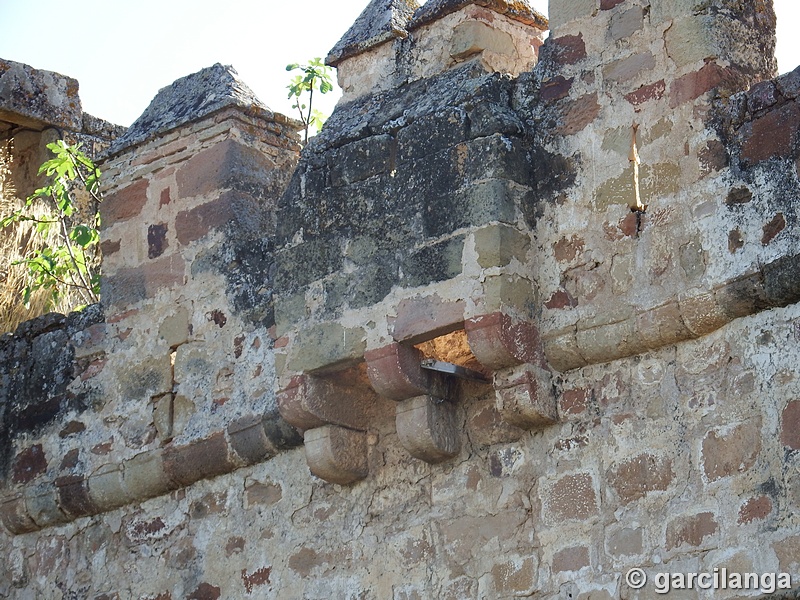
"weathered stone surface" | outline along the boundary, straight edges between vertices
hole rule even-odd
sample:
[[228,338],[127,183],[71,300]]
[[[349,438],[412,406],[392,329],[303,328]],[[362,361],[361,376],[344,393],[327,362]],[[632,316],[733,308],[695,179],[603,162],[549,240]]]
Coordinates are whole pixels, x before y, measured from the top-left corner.
[[568,521],[584,521],[598,514],[597,496],[594,487],[594,479],[589,473],[579,473],[572,475],[566,475],[547,488],[543,501],[544,518],[549,522]]
[[701,546],[706,538],[714,534],[718,531],[719,525],[714,514],[710,512],[703,512],[694,515],[676,518],[667,525],[666,540],[666,546],[667,550],[680,547],[685,544],[691,547],[696,547]]
[[491,313],[466,320],[465,327],[472,352],[481,364],[495,370],[514,366],[523,363],[537,364],[541,360],[542,348],[538,330],[532,323],[516,319],[502,312]]
[[432,376],[430,371],[422,369],[421,364],[423,357],[422,353],[416,348],[407,344],[394,343],[380,349],[369,351],[364,355],[367,362],[367,372],[372,386],[379,395],[395,400],[404,400],[425,394],[431,391],[432,383]]
[[73,131],[81,131],[83,126],[83,113],[76,80],[50,71],[40,70],[18,62],[0,59],[0,120],[38,129],[51,125]]
[[524,365],[520,367],[498,371],[495,375],[496,400],[495,405],[503,420],[516,427],[524,429],[534,429],[554,424],[559,420],[556,400],[550,373],[541,367],[530,365]]
[[563,0],[565,1],[555,2],[549,8],[550,29],[556,30],[560,27],[574,20],[591,16],[596,10],[596,0]]
[[366,433],[329,425],[321,427],[306,431],[304,435],[307,462],[313,474],[329,482],[346,485],[362,479],[368,475],[367,446]]
[[237,72],[230,66],[218,64],[177,80],[169,86],[162,88],[145,111],[122,136],[115,141],[110,150],[111,155],[118,154],[132,146],[229,107],[235,107],[270,120],[275,118],[273,114],[239,78]]
[[289,386],[279,392],[277,401],[281,416],[289,423],[298,429],[305,430],[316,428],[328,423],[361,430],[366,429],[371,415],[374,396],[371,391],[363,386],[346,387],[330,379],[311,375],[300,375],[293,378]]
[[364,330],[360,328],[346,328],[336,323],[324,323],[304,330],[299,335],[292,349],[287,365],[289,370],[293,372],[311,372],[335,367],[360,361],[366,348],[366,343]]
[[202,479],[214,477],[231,471],[236,467],[230,456],[229,446],[222,431],[206,439],[197,441],[185,446],[167,447],[164,452],[163,465],[168,478],[178,486],[186,486]]
[[424,394],[401,402],[397,406],[396,424],[398,435],[403,446],[412,456],[429,463],[435,464],[457,456],[461,446],[461,434],[458,422],[456,406],[450,402]]
[[515,47],[511,35],[505,32],[496,29],[484,23],[475,21],[468,21],[458,25],[454,30],[451,42],[450,55],[457,60],[463,60],[469,57],[487,50],[501,54],[510,55],[514,53]]
[[505,15],[510,18],[543,30],[548,29],[548,20],[532,8],[528,0],[430,0],[414,13],[409,29],[415,29],[471,4],[476,4],[487,8],[494,12]]
[[733,476],[746,471],[753,466],[761,451],[760,420],[754,420],[729,428],[711,431],[705,436],[702,446],[702,462],[705,475],[709,481],[716,481],[725,477]]
[[368,51],[374,47],[391,40],[408,36],[406,29],[415,11],[420,6],[416,0],[371,0],[351,27],[330,51],[325,61],[327,65],[335,67],[342,61],[352,56]]
[[612,468],[609,473],[609,482],[622,503],[626,504],[645,497],[648,493],[656,491],[667,491],[675,476],[671,460],[663,456],[658,457],[651,454],[643,454]]

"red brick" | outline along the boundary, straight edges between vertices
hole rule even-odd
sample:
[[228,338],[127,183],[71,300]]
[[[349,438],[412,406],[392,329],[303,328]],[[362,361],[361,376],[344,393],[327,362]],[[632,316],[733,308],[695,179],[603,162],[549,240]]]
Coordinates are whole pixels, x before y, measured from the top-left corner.
[[665,80],[660,80],[660,81],[647,85],[641,87],[635,91],[625,95],[626,100],[635,106],[637,106],[651,100],[657,100],[662,98],[666,89]]
[[728,154],[725,145],[721,142],[717,140],[712,140],[707,143],[705,147],[698,152],[698,157],[700,164],[700,169],[703,176],[716,172],[728,166],[729,160]]
[[59,433],[59,437],[63,439],[69,436],[85,431],[86,427],[84,423],[77,421],[70,421]]
[[37,444],[24,450],[17,455],[14,461],[13,469],[12,482],[19,484],[27,484],[38,476],[46,472],[48,464],[41,444]]
[[429,372],[421,369],[422,353],[416,348],[406,344],[395,343],[380,349],[365,352],[365,359],[367,363],[367,373],[374,390],[382,396],[395,400],[403,400],[428,393],[431,384]]
[[563,111],[562,125],[557,129],[557,133],[565,135],[573,135],[583,130],[592,122],[596,119],[600,111],[600,107],[596,93],[591,93],[583,96],[573,101],[565,101]]
[[545,516],[552,522],[579,520],[585,520],[598,514],[597,498],[594,488],[592,475],[586,473],[567,475],[558,480],[549,490],[544,503]]
[[221,596],[221,592],[220,588],[204,582],[199,585],[191,594],[187,596],[187,600],[218,600]]
[[766,496],[760,496],[749,500],[740,508],[738,522],[740,524],[750,523],[756,520],[762,520],[769,516],[772,511],[773,505],[771,499]]
[[225,193],[218,198],[187,211],[178,212],[175,223],[177,239],[183,246],[204,237],[211,231],[231,221],[234,216],[234,193]]
[[105,228],[117,223],[139,215],[147,200],[147,193],[149,185],[148,180],[141,179],[106,196],[100,208],[103,226]]
[[457,301],[445,301],[436,294],[429,296],[405,299],[399,303],[397,310],[397,317],[390,321],[391,332],[394,339],[399,342],[406,342],[413,344],[450,333],[463,327],[465,302],[461,300]]
[[263,567],[258,569],[252,573],[248,574],[246,570],[240,571],[244,586],[248,594],[252,594],[254,587],[266,585],[270,583],[270,577],[271,569],[268,567]]
[[760,420],[755,420],[737,426],[729,434],[724,434],[713,431],[709,432],[703,441],[702,448],[703,467],[706,477],[712,482],[747,470],[753,466],[761,449],[761,441]]
[[186,486],[202,479],[209,478],[228,473],[234,470],[235,466],[229,455],[229,449],[223,432],[218,432],[208,438],[185,446],[171,447],[164,450],[164,464],[167,475],[171,481],[180,486]]
[[730,253],[733,254],[737,251],[743,248],[745,242],[743,234],[741,230],[737,228],[737,229],[730,231],[728,235],[728,248]]
[[146,262],[141,268],[147,298],[155,296],[157,292],[163,289],[168,289],[185,285],[186,281],[186,265],[184,260],[181,256],[175,255],[170,255]]
[[786,226],[786,221],[783,213],[777,213],[772,220],[763,227],[763,234],[761,242],[764,246],[768,245]]
[[475,412],[468,417],[467,426],[470,440],[477,444],[487,446],[518,441],[525,433],[523,429],[513,426],[503,419],[494,404],[475,406]]
[[798,132],[800,128],[800,106],[794,102],[790,102],[756,119],[742,127],[742,146],[741,157],[746,161],[753,163],[776,157],[783,157],[792,155],[797,142]]
[[160,195],[160,202],[159,206],[161,207],[167,205],[171,202],[170,191],[169,187],[163,190],[162,191]]
[[153,259],[161,256],[169,245],[167,238],[168,225],[164,223],[149,225],[147,237],[148,243],[148,258]]
[[698,71],[689,73],[675,80],[670,87],[670,107],[674,108],[684,103],[692,101],[713,89],[722,83],[729,74],[727,70],[714,63],[708,63]]
[[578,415],[584,413],[590,405],[592,394],[592,390],[585,388],[577,388],[566,390],[562,393],[560,401],[560,413],[564,415]]
[[552,567],[552,572],[555,573],[569,571],[578,571],[582,568],[590,566],[589,549],[583,545],[564,549],[558,552],[553,556]]
[[532,323],[515,319],[501,312],[468,319],[465,323],[470,348],[475,356],[482,365],[495,370],[525,363],[535,364],[544,366],[543,350],[538,330]]
[[569,262],[576,258],[577,255],[583,251],[585,244],[583,239],[573,235],[569,238],[563,237],[553,245],[554,253],[556,260],[560,262]]
[[674,478],[674,474],[671,459],[664,457],[657,457],[646,452],[610,470],[608,479],[611,486],[617,494],[622,504],[627,504],[644,497],[649,493],[655,491],[667,491]]
[[560,289],[556,291],[544,305],[547,309],[556,309],[573,308],[578,306],[578,301],[574,298],[565,290]]
[[541,89],[541,99],[546,102],[557,100],[567,97],[571,88],[574,78],[567,79],[562,76],[557,76],[543,82]]
[[550,38],[547,42],[550,46],[555,63],[562,66],[574,64],[587,57],[585,44],[581,34],[575,35],[563,36],[556,38]]
[[666,534],[667,550],[677,548],[684,544],[694,547],[700,546],[705,538],[710,536],[717,532],[718,528],[718,524],[715,520],[714,514],[710,512],[705,512],[687,517],[679,517],[668,524]]
[[600,6],[601,10],[609,10],[624,2],[626,0],[600,0]]
[[781,441],[783,445],[793,450],[800,450],[800,401],[791,401],[783,412],[781,421],[782,425],[781,436]]

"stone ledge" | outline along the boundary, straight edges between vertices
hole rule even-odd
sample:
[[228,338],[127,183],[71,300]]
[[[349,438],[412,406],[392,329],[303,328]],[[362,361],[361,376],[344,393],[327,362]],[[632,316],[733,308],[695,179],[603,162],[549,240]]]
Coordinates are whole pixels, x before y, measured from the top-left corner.
[[773,308],[781,308],[800,301],[800,254],[780,258],[763,266],[756,272],[733,279],[709,291],[694,294],[684,293],[659,306],[643,310],[629,307],[628,316],[614,322],[595,325],[592,318],[583,319],[570,327],[542,334],[545,356],[549,364],[558,371],[564,372],[594,364],[599,364],[648,352],[662,347],[705,336],[739,318],[752,315]]
[[115,464],[106,465],[87,475],[78,475],[59,478],[52,482],[32,484],[0,499],[0,522],[13,535],[32,532],[73,521],[78,518],[100,514],[131,504],[142,502],[191,485],[201,480],[227,474],[240,468],[268,460],[282,451],[302,445],[302,438],[276,411],[261,415],[252,415],[239,419],[223,430],[188,445],[155,449]]

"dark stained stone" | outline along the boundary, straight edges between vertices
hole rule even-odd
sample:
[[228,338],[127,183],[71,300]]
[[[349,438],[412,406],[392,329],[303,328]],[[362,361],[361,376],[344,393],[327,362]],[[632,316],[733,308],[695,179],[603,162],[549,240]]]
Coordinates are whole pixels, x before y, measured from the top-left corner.
[[419,5],[416,0],[372,0],[356,20],[352,26],[329,53],[326,59],[326,64],[335,67],[343,60],[364,52],[389,40],[407,37],[406,27]]

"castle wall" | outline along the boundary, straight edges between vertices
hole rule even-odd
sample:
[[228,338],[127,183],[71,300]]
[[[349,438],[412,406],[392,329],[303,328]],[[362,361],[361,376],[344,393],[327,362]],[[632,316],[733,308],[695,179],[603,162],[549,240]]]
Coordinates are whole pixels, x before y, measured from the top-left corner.
[[[216,65],[166,88],[106,161],[103,306],[69,318],[47,317],[0,339],[4,440],[0,543],[0,597],[150,598],[578,598],[582,600],[652,598],[658,572],[790,572],[795,590],[680,590],[669,596],[692,598],[793,597],[800,582],[800,416],[797,343],[800,337],[796,212],[798,190],[797,73],[773,79],[774,16],[770,4],[561,0],[551,2],[551,34],[532,69],[513,77],[496,71],[495,39],[483,26],[511,22],[540,40],[541,21],[514,2],[430,0],[419,12],[400,2],[371,2],[359,22],[392,24],[381,36],[348,31],[346,49],[332,54],[344,70],[371,60],[392,62],[401,74],[436,24],[464,18],[472,54],[438,58],[426,76],[355,89],[298,158],[292,122],[261,107],[228,69]],[[636,591],[624,579],[631,568],[643,568],[651,584]],[[427,368],[449,362],[460,377]],[[197,98],[223,99],[198,109]]]

